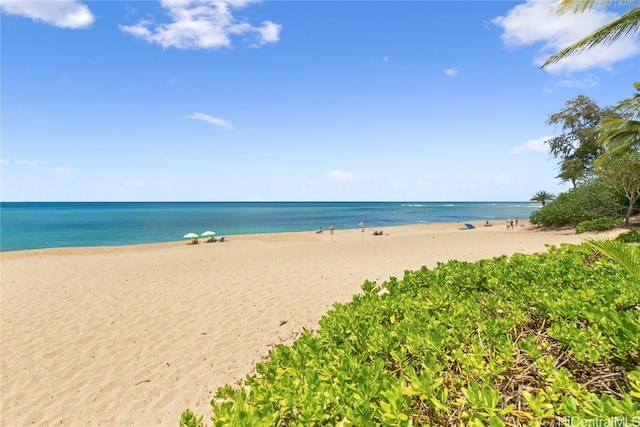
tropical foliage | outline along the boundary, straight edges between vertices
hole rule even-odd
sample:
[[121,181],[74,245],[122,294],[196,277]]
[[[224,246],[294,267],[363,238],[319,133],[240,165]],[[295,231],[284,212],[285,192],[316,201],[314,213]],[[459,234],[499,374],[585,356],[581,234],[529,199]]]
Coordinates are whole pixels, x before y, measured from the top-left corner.
[[555,199],[530,215],[530,223],[545,227],[560,227],[569,226],[574,227],[582,222],[592,220],[600,217],[623,218],[626,211],[624,200],[612,189],[597,180],[586,182],[558,195]]
[[[222,387],[211,402],[213,426],[403,426],[420,425],[443,426],[534,426],[591,425],[599,420],[640,420],[640,279],[588,246],[562,245],[542,254],[505,256],[473,263],[452,261],[433,268],[406,272],[401,280],[393,278],[381,284],[366,282],[350,304],[338,304],[321,320],[318,332],[305,331],[291,347],[280,345],[271,352],[268,360],[256,366],[257,374],[247,377],[245,388]],[[181,424],[196,426],[200,419],[185,410]]]
[[[640,195],[640,120],[633,120],[628,117],[640,118],[640,81],[635,84],[638,93],[632,98],[623,100],[614,107],[616,116],[608,110],[602,110],[586,97],[579,97],[567,103],[568,107],[560,112],[550,115],[550,120],[562,122],[565,134],[547,140],[551,154],[562,159],[559,178],[572,181],[574,189],[568,193],[562,194],[548,206],[543,206],[543,210],[532,213],[531,220],[534,224],[545,226],[575,226],[585,221],[590,221],[601,216],[609,216],[615,219],[622,217],[627,225],[631,216],[637,212],[637,201]],[[620,197],[614,195],[598,188],[603,186],[608,187]],[[595,121],[601,113],[607,116],[594,126]],[[593,196],[587,193],[597,189]],[[593,197],[596,193],[605,197]],[[620,209],[623,204],[627,209]]]
[[606,165],[610,160],[627,153],[631,151],[636,151],[640,146],[640,82],[636,82],[634,86],[637,92],[632,98],[626,99],[614,106],[614,110],[621,113],[621,117],[611,117],[603,119],[597,128],[600,133],[597,141],[606,151],[596,159],[595,164],[597,167]]
[[601,167],[599,171],[601,182],[626,198],[628,202],[627,211],[625,215],[625,224],[629,226],[629,220],[634,211],[636,202],[640,196],[640,154],[636,151],[632,151],[622,155],[618,155],[607,162],[606,166]]
[[614,239],[625,243],[636,243],[640,244],[640,230],[636,229],[622,233],[620,234]]
[[581,222],[576,228],[576,233],[581,233],[593,231],[605,231],[610,230],[620,225],[621,221],[607,216]]
[[544,191],[539,191],[529,200],[539,202],[544,206],[545,206],[547,202],[552,200],[555,199],[555,195],[551,193]]
[[619,240],[602,238],[600,239],[593,239],[586,242],[600,252],[613,259],[620,265],[627,270],[628,273],[637,277],[640,277],[640,251],[634,247],[627,244]]
[[565,181],[570,181],[575,188],[579,180],[592,177],[595,159],[603,154],[605,148],[599,141],[599,125],[605,118],[616,118],[620,116],[610,108],[603,108],[587,96],[579,95],[568,101],[563,109],[548,116],[547,124],[559,127],[563,132],[545,141],[551,155],[559,161],[560,173],[557,177]]
[[[623,37],[631,36],[637,32],[640,27],[640,7],[636,7],[605,25],[601,27],[586,37],[564,49],[547,59],[542,67],[558,62],[567,57],[589,49],[598,45],[608,45]],[[559,4],[558,11],[560,13],[570,12],[581,13],[599,6],[610,4],[625,4],[638,3],[637,1],[629,0],[561,0]]]

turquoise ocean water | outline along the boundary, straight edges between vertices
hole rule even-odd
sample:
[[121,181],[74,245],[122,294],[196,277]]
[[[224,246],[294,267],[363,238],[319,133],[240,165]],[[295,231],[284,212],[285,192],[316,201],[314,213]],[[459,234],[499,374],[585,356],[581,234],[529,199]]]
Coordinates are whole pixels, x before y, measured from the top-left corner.
[[42,248],[127,245],[181,240],[183,235],[190,232],[200,234],[207,230],[215,231],[218,236],[230,236],[236,234],[271,233],[300,231],[313,231],[321,227],[326,230],[332,223],[336,230],[358,228],[358,222],[363,221],[367,229],[380,229],[391,226],[425,223],[466,222],[520,218],[526,219],[541,206],[530,202],[191,202],[1,202],[0,207],[0,251],[10,251]]

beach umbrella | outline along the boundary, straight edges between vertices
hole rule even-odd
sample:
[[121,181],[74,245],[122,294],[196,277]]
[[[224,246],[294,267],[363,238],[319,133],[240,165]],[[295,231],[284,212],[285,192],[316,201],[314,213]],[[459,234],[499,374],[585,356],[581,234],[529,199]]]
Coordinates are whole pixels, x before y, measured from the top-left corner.
[[214,236],[216,233],[212,231],[208,231],[210,230],[204,232],[201,234],[201,238],[202,237]]
[[195,233],[188,233],[183,236],[183,238],[185,238],[194,239],[200,237]]

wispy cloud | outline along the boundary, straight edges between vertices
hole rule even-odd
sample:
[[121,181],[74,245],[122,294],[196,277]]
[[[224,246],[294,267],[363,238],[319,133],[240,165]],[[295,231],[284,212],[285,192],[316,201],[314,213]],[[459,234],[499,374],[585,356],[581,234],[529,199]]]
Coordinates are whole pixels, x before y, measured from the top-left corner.
[[31,166],[38,164],[38,161],[34,160],[16,159],[15,162],[20,165]]
[[165,49],[171,47],[179,49],[208,49],[226,47],[231,47],[231,36],[254,36],[253,46],[257,46],[278,41],[282,26],[270,21],[263,21],[260,26],[254,26],[247,22],[234,17],[232,10],[242,8],[258,0],[233,0],[229,1],[211,0],[161,0],[162,7],[168,12],[171,22],[165,23],[157,23],[150,20],[141,20],[135,25],[119,25],[120,30],[149,42],[159,44]]
[[458,69],[454,67],[449,67],[451,68],[447,68],[444,70],[444,74],[447,76],[453,77],[458,75],[459,71]]
[[333,170],[328,172],[327,172],[326,176],[332,180],[343,182],[353,182],[359,180],[360,178],[359,176],[353,173],[341,170]]
[[8,160],[4,158],[0,158],[0,164],[4,164],[8,163]]
[[0,8],[4,13],[26,17],[38,22],[46,23],[55,27],[76,29],[89,27],[96,20],[89,8],[83,3],[73,0],[39,1],[11,0],[2,0],[0,3]]
[[544,86],[543,90],[547,93],[553,93],[556,88],[575,88],[579,89],[584,90],[597,86],[599,83],[599,79],[594,76],[586,76],[588,77],[573,79],[562,79],[551,83]]
[[521,154],[526,151],[543,152],[548,152],[548,147],[543,143],[552,138],[549,136],[545,136],[538,138],[529,140],[519,145],[512,148],[510,153],[517,154]]
[[[501,39],[507,48],[519,48],[525,46],[542,45],[533,60],[536,65],[540,65],[551,55],[585,37],[596,29],[617,17],[615,13],[603,10],[593,10],[583,13],[575,14],[570,12],[559,15],[555,13],[554,2],[535,0],[528,0],[524,3],[517,5],[504,16],[495,17],[492,22],[504,30]],[[610,45],[594,47],[585,53],[571,56],[556,64],[551,65],[545,68],[548,72],[574,72],[597,67],[607,69],[615,63],[632,57],[640,53],[640,44],[636,38],[623,38]]]
[[54,167],[53,170],[54,173],[60,175],[66,175],[71,173],[71,169],[64,167]]
[[207,114],[201,113],[197,113],[185,116],[186,118],[200,120],[228,130],[231,130],[233,127],[230,122],[221,118],[215,117]]
[[587,89],[598,85],[598,79],[591,77],[588,77],[580,79],[566,79],[560,80],[557,84],[557,86],[562,87],[566,87],[583,89]]

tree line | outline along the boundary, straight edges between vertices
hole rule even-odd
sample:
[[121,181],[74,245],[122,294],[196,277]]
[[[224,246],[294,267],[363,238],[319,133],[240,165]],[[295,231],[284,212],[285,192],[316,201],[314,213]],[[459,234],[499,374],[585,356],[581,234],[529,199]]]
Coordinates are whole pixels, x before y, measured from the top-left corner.
[[[627,226],[637,210],[636,203],[640,195],[640,81],[634,84],[637,93],[611,107],[601,107],[586,95],[580,95],[568,101],[563,109],[548,116],[547,124],[561,129],[561,134],[545,141],[551,155],[558,160],[559,173],[557,178],[572,185],[572,189],[557,196],[545,191],[539,191],[530,199],[542,203],[543,208],[532,214],[530,222],[544,226],[576,226],[585,221],[593,221],[604,224],[601,218],[611,218],[610,224],[616,224],[615,220],[622,219]],[[541,67],[545,67],[567,57],[600,44],[610,44],[622,37],[632,35],[640,28],[640,7],[636,7],[586,37],[549,58]],[[563,0],[559,3],[558,12],[563,13],[570,11],[579,13],[599,5],[617,2],[597,0]]]

